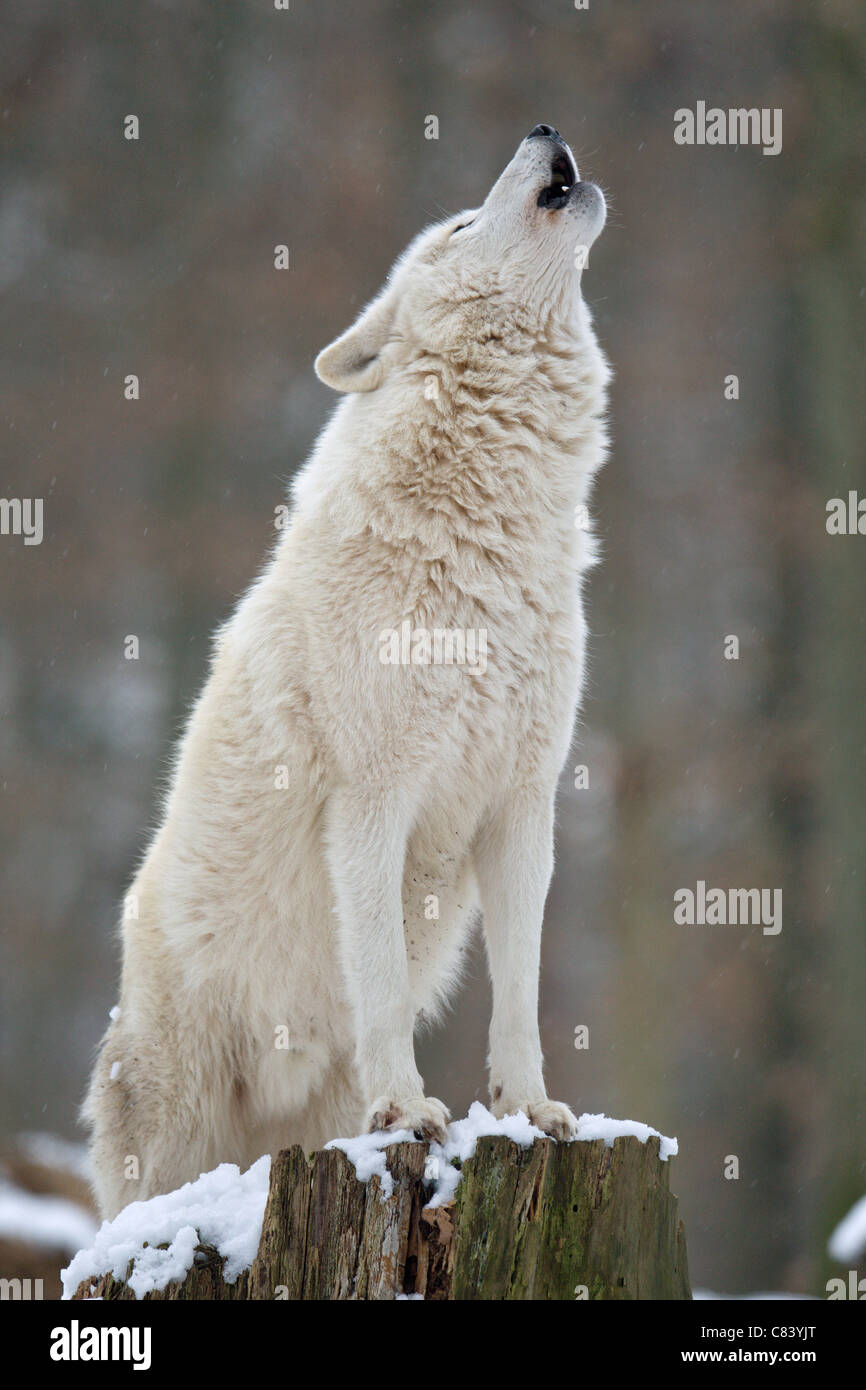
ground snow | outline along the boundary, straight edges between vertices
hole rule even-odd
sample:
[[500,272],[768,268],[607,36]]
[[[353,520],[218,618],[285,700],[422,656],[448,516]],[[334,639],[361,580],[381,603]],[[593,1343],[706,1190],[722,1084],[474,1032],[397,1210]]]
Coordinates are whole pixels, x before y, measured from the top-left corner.
[[854,1205],[832,1233],[828,1242],[828,1251],[832,1258],[844,1265],[855,1265],[866,1252],[866,1195]]
[[[172,1193],[128,1205],[113,1221],[103,1223],[90,1247],[81,1250],[62,1273],[64,1298],[69,1299],[82,1280],[110,1272],[117,1279],[125,1279],[130,1259],[134,1269],[127,1283],[137,1297],[184,1277],[192,1266],[196,1243],[212,1244],[226,1259],[223,1276],[229,1284],[252,1263],[258,1248],[269,1182],[270,1157],[264,1156],[242,1175],[236,1165],[224,1164]],[[474,1102],[466,1118],[451,1123],[445,1145],[431,1143],[424,1173],[433,1186],[429,1205],[437,1206],[451,1199],[461,1178],[459,1164],[472,1157],[479,1137],[504,1136],[526,1148],[543,1135],[522,1112],[498,1120],[480,1102]],[[325,1146],[342,1150],[354,1165],[358,1179],[365,1182],[378,1175],[384,1200],[393,1193],[393,1180],[386,1166],[385,1148],[399,1142],[417,1142],[412,1131],[402,1130],[335,1139]],[[611,1147],[615,1138],[630,1134],[643,1141],[659,1132],[637,1122],[612,1120],[602,1115],[582,1115],[578,1122],[578,1140],[602,1139]],[[660,1135],[662,1159],[677,1152],[677,1141]]]
[[19,1136],[17,1142],[22,1152],[35,1163],[51,1168],[70,1172],[88,1181],[91,1177],[91,1167],[86,1145],[68,1141],[50,1133],[42,1132],[27,1132]]
[[51,1250],[73,1253],[93,1238],[97,1223],[91,1214],[82,1206],[65,1198],[34,1194],[0,1179],[0,1238],[18,1241]]

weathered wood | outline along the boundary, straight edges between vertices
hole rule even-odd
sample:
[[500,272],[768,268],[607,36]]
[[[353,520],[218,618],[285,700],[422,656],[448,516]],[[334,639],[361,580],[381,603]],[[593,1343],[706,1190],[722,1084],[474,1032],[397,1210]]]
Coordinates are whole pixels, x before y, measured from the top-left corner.
[[[297,1146],[274,1158],[260,1246],[252,1267],[229,1286],[221,1279],[222,1260],[212,1248],[200,1247],[197,1263],[183,1281],[147,1299],[392,1300],[401,1295],[420,1295],[428,1300],[690,1299],[684,1233],[669,1186],[670,1163],[659,1160],[659,1139],[618,1138],[609,1149],[602,1140],[561,1145],[542,1139],[525,1149],[504,1138],[480,1138],[474,1157],[465,1163],[454,1201],[436,1208],[425,1206],[431,1187],[424,1177],[427,1149],[423,1144],[396,1144],[385,1150],[394,1192],[385,1200],[378,1177],[363,1185],[340,1150],[321,1151],[307,1158]],[[132,1298],[127,1285],[108,1276],[82,1284],[74,1297]]]

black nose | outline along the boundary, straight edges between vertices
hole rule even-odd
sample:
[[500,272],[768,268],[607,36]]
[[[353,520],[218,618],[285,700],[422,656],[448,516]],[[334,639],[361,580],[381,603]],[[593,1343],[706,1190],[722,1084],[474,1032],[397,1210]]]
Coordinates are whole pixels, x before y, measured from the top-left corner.
[[550,138],[560,141],[562,140],[560,133],[552,126],[545,124],[537,124],[530,132],[527,139],[544,136]]

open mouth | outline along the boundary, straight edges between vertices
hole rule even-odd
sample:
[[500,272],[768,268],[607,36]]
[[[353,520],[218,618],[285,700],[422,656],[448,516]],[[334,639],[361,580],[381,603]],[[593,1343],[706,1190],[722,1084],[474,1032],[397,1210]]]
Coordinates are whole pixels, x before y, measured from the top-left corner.
[[551,168],[551,182],[539,193],[537,206],[552,210],[560,209],[566,204],[571,189],[578,179],[578,173],[574,162],[567,150],[561,150],[553,157]]

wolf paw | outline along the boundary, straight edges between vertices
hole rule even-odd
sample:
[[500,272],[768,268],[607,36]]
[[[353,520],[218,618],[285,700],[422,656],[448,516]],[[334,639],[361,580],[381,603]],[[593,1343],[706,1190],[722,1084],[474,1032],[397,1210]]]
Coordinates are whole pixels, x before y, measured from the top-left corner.
[[570,1108],[565,1104],[545,1099],[529,1106],[527,1112],[530,1122],[545,1133],[560,1142],[565,1142],[575,1139],[577,1134],[577,1120]]
[[412,1131],[422,1140],[444,1143],[447,1137],[447,1125],[450,1119],[450,1113],[446,1106],[436,1098],[417,1095],[398,1100],[383,1096],[376,1099],[367,1111],[366,1126],[367,1132],[408,1130]]
[[566,1142],[575,1138],[577,1133],[577,1121],[573,1113],[567,1105],[546,1099],[530,1102],[522,1102],[500,1096],[490,1107],[497,1118],[520,1111],[526,1115],[531,1123],[547,1135],[561,1142]]

